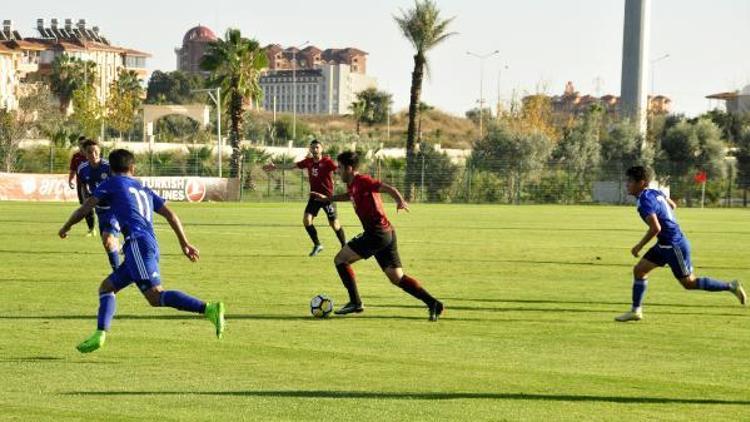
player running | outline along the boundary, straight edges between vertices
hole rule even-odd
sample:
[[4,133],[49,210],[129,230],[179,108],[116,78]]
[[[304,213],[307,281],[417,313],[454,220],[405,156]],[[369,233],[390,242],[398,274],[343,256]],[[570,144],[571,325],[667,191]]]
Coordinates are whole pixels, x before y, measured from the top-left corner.
[[179,291],[162,289],[159,268],[159,249],[153,228],[153,211],[165,217],[178,239],[182,251],[193,263],[199,259],[199,251],[189,243],[180,220],[177,215],[165,205],[165,200],[133,178],[135,163],[134,154],[119,148],[108,155],[113,175],[98,186],[91,197],[75,211],[59,231],[59,236],[64,239],[72,226],[78,222],[101,202],[108,203],[121,226],[125,239],[125,259],[122,265],[105,279],[99,287],[99,306],[96,332],[76,347],[82,353],[93,352],[103,346],[115,312],[115,294],[132,283],[136,284],[149,303],[155,307],[169,307],[184,311],[202,314],[214,324],[217,338],[221,338],[224,330],[225,305],[221,302],[207,303]]
[[[81,183],[81,188],[85,190],[84,194],[86,198],[90,197],[97,187],[106,180],[111,175],[109,162],[101,157],[101,150],[99,144],[94,140],[85,140],[80,149],[85,153],[86,161],[80,164],[77,170],[77,179]],[[109,262],[113,271],[118,268],[120,260],[118,238],[120,231],[120,227],[111,209],[110,205],[103,201],[99,201],[95,208],[96,215],[99,225],[99,231],[104,249],[108,256]]]
[[634,278],[631,310],[615,318],[618,322],[637,321],[643,319],[642,304],[647,286],[647,274],[655,268],[669,265],[674,275],[684,288],[690,290],[700,289],[711,292],[722,291],[730,291],[738,298],[741,304],[745,305],[747,297],[742,285],[737,281],[725,282],[707,277],[696,277],[693,272],[690,255],[691,251],[690,244],[680,229],[673,211],[676,207],[675,203],[660,191],[647,188],[652,178],[652,172],[648,167],[636,166],[627,170],[627,192],[637,198],[637,211],[649,228],[643,239],[632,248],[631,252],[634,257],[638,257],[641,250],[656,236],[657,242],[634,267]]
[[[82,144],[87,139],[83,136],[78,137],[78,145],[79,149],[75,152],[71,158],[69,166],[69,174],[68,181],[70,189],[75,189],[79,200],[79,204],[83,204],[85,197],[85,188],[77,177],[77,170],[80,165],[81,164],[86,161],[86,157],[82,149]],[[94,212],[92,211],[85,216],[86,222],[88,228],[87,237],[91,237],[96,235],[94,228]],[[75,183],[72,179],[76,179]]]
[[[264,166],[264,170],[269,172],[278,169],[290,170],[295,168],[302,169],[307,169],[311,192],[318,192],[328,196],[333,196],[334,184],[333,175],[337,168],[336,164],[330,157],[322,155],[323,148],[321,143],[317,140],[313,140],[309,147],[309,156],[303,160],[293,164],[278,166],[272,163]],[[332,203],[324,204],[310,197],[303,214],[303,224],[314,245],[310,257],[316,256],[324,249],[318,237],[317,229],[312,222],[322,207],[326,213],[329,224],[334,231],[342,247],[347,243],[344,231],[337,218],[336,206]]]
[[327,203],[352,200],[356,212],[364,228],[364,232],[351,240],[339,251],[334,260],[337,271],[349,294],[349,303],[334,313],[341,315],[362,312],[364,308],[358,292],[356,279],[351,264],[374,256],[381,268],[392,283],[426,304],[429,310],[429,321],[437,321],[444,309],[444,305],[432,296],[422,287],[420,282],[404,273],[399,255],[395,230],[385,215],[380,192],[388,193],[396,202],[397,211],[402,210],[408,211],[408,205],[399,191],[395,188],[358,172],[359,158],[356,152],[349,151],[341,154],[337,157],[341,179],[347,186],[347,193],[333,196],[315,192],[311,194],[320,202]]

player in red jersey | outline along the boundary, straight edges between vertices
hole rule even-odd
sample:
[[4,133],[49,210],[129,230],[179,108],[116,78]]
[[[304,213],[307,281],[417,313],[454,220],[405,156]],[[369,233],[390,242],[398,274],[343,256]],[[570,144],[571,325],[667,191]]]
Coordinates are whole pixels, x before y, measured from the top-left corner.
[[[76,189],[79,202],[81,205],[87,197],[85,185],[77,177],[77,169],[82,163],[88,161],[82,147],[83,143],[87,140],[83,135],[78,138],[78,146],[79,148],[73,155],[70,160],[68,181],[70,189]],[[94,214],[92,211],[84,217],[88,228],[87,237],[95,236],[96,232],[94,229]]]
[[[278,166],[272,163],[263,167],[268,172],[278,169],[290,170],[295,168],[307,170],[309,179],[311,192],[318,192],[332,197],[334,189],[334,182],[333,175],[337,168],[336,163],[329,157],[322,154],[322,144],[317,140],[313,140],[310,144],[308,157],[301,161],[287,166]],[[345,233],[338,220],[335,203],[324,204],[310,197],[303,214],[303,224],[314,245],[310,256],[313,257],[317,255],[323,250],[323,246],[319,240],[317,230],[313,223],[321,208],[325,211],[328,218],[329,224],[334,231],[342,247],[346,244]]]
[[356,278],[351,266],[354,262],[374,256],[383,271],[392,283],[426,304],[429,310],[429,321],[437,321],[444,309],[444,305],[425,290],[419,281],[404,273],[400,259],[395,231],[385,213],[380,193],[387,193],[396,201],[397,211],[403,210],[408,211],[408,205],[399,191],[395,188],[358,172],[359,157],[355,151],[341,153],[337,158],[341,179],[347,186],[347,193],[333,196],[322,193],[311,193],[317,200],[323,203],[351,200],[364,229],[363,233],[352,239],[336,256],[334,260],[338,273],[349,294],[349,303],[335,312],[339,315],[362,312],[364,308],[358,292]]

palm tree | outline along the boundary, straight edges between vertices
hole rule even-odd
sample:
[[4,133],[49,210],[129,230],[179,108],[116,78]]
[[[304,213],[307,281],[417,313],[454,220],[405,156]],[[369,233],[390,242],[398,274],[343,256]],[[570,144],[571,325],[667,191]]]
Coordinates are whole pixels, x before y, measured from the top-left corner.
[[407,160],[406,182],[407,194],[410,199],[414,197],[414,185],[416,178],[415,148],[417,135],[417,124],[422,86],[425,70],[429,71],[428,61],[426,56],[427,52],[456,33],[448,31],[448,27],[454,18],[443,19],[440,15],[440,11],[436,3],[432,0],[415,0],[414,9],[402,10],[400,16],[393,17],[405,38],[411,43],[415,50],[410,94],[409,117],[406,146]]
[[50,86],[53,93],[58,96],[62,110],[68,109],[74,93],[85,86],[89,87],[93,87],[97,78],[97,68],[95,62],[91,61],[84,61],[71,57],[66,54],[62,54],[54,59],[52,63],[52,71],[50,77]]
[[208,86],[221,88],[222,100],[230,118],[230,140],[232,151],[230,177],[238,177],[241,156],[240,143],[240,135],[242,131],[243,116],[246,104],[251,104],[263,96],[259,81],[260,73],[267,65],[267,60],[265,52],[256,40],[243,38],[239,29],[229,28],[226,33],[224,39],[219,39],[208,44],[206,53],[201,63],[201,68],[212,73],[207,82]]
[[352,102],[352,103],[349,107],[356,124],[356,134],[360,136],[360,131],[361,123],[365,114],[367,105],[365,101],[361,100]]

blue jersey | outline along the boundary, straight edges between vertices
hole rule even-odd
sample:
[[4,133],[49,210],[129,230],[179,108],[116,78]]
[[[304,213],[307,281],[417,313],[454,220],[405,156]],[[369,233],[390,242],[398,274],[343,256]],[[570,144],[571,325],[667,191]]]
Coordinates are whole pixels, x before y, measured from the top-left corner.
[[[93,167],[91,163],[87,161],[80,164],[77,169],[77,178],[79,182],[85,186],[87,196],[91,195],[101,183],[105,181],[111,174],[110,166],[108,160],[102,159],[97,167]],[[107,201],[100,201],[96,208],[100,210],[106,210],[110,208]]]
[[94,197],[110,204],[112,212],[120,224],[121,229],[127,240],[146,237],[155,242],[155,235],[153,229],[153,212],[161,209],[165,205],[165,200],[143,185],[137,180],[127,176],[113,175],[99,185],[93,193]]
[[677,221],[673,211],[668,202],[666,197],[663,192],[653,189],[646,189],[638,196],[636,205],[639,214],[644,221],[652,214],[656,215],[658,221],[661,227],[661,231],[657,237],[659,244],[666,245],[673,245],[683,240],[684,236]]

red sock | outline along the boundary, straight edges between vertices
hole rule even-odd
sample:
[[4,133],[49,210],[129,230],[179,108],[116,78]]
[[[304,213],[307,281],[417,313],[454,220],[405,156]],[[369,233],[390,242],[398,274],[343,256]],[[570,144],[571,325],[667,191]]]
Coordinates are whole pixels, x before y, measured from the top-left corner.
[[349,294],[349,299],[351,303],[361,304],[361,300],[358,292],[355,274],[353,270],[350,265],[346,264],[340,264],[335,266],[338,273],[343,283]]
[[414,297],[422,301],[429,306],[430,306],[437,300],[432,296],[424,289],[419,281],[407,275],[404,275],[399,282],[399,287]]

